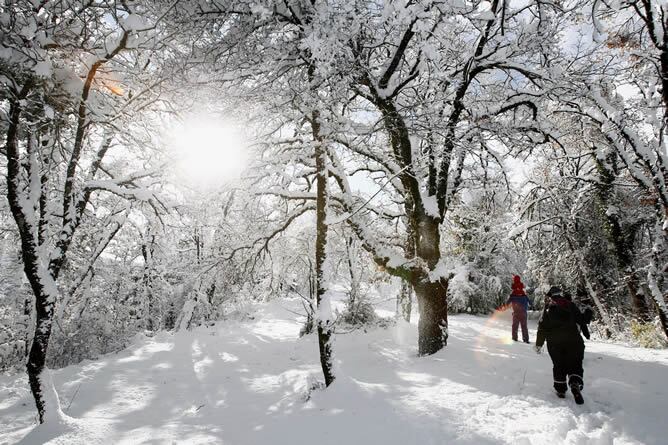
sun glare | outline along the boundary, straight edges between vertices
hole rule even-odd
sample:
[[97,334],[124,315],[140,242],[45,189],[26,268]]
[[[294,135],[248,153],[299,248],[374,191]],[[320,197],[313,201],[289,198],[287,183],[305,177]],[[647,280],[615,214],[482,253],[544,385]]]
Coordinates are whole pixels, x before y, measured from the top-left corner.
[[246,164],[247,159],[246,146],[241,131],[229,123],[198,116],[186,120],[172,131],[170,136],[175,162],[175,168],[176,174],[193,185],[204,186],[213,186],[220,185],[238,178]]

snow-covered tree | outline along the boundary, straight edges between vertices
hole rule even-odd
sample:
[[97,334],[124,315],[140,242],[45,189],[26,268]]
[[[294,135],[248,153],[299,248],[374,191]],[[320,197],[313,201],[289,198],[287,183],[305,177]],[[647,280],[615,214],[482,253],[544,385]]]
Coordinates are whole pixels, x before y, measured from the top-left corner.
[[[27,366],[30,383],[41,423],[60,414],[57,398],[45,372],[45,363],[56,307],[60,299],[59,278],[68,265],[68,255],[82,225],[90,219],[107,220],[112,228],[133,210],[133,206],[159,209],[161,205],[152,192],[156,167],[143,152],[144,141],[138,137],[147,126],[136,118],[141,113],[157,107],[162,87],[169,77],[152,59],[159,47],[155,32],[162,13],[136,5],[100,5],[63,0],[36,4],[29,1],[12,2],[0,9],[1,45],[0,77],[3,104],[2,123],[8,204],[19,232],[24,272],[34,294],[35,328]],[[101,253],[113,232],[101,232],[91,247],[92,260]],[[121,209],[105,207],[103,199],[108,193],[125,199],[126,204]],[[88,265],[83,265],[82,276],[88,273]]]

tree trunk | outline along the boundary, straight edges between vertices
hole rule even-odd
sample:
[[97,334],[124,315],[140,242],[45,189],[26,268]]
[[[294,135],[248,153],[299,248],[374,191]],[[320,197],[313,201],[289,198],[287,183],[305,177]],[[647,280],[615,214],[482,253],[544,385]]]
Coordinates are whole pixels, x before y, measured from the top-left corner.
[[32,295],[27,295],[24,301],[24,315],[25,327],[24,354],[24,358],[27,359],[29,355],[29,353],[31,342],[30,329],[32,316],[32,312],[33,300]]
[[[666,291],[667,286],[666,277],[668,273],[668,263],[667,258],[668,243],[666,241],[668,230],[668,224],[661,222],[660,216],[656,221],[655,237],[649,269],[647,281],[655,308],[658,314],[662,329],[667,339],[668,337],[668,297]],[[664,214],[664,219],[668,221],[668,215]],[[660,210],[657,214],[661,215]]]
[[321,364],[325,381],[327,387],[334,381],[335,377],[333,372],[331,339],[332,335],[332,317],[330,303],[324,300],[329,298],[326,294],[324,279],[324,265],[326,260],[327,228],[326,218],[327,214],[327,182],[326,151],[320,133],[319,113],[314,111],[311,117],[311,123],[315,148],[316,180],[316,238],[315,247],[316,281],[317,329]]
[[424,277],[420,282],[416,283],[414,287],[418,302],[420,318],[418,325],[418,352],[420,356],[434,354],[447,345],[448,334],[447,307],[447,292],[448,282],[444,279],[434,282],[428,281],[428,277]]
[[353,252],[352,250],[353,240],[352,236],[348,236],[350,237],[346,237],[346,251],[347,263],[351,280],[350,292],[347,304],[348,305],[348,309],[353,317],[356,317],[356,313],[355,306],[358,302],[357,302],[359,290],[360,280],[355,269],[352,259]]
[[397,297],[396,318],[402,317],[405,321],[410,323],[411,314],[412,310],[412,288],[410,284],[406,281],[402,279],[400,292]]
[[664,109],[664,113],[662,126],[662,130],[668,127],[668,48],[665,44],[666,35],[664,35],[664,44],[662,48],[660,48],[660,68],[662,88],[662,96]]
[[32,87],[32,83],[30,79],[10,103],[9,116],[9,124],[6,134],[5,154],[7,159],[7,199],[20,235],[23,266],[25,275],[29,282],[35,298],[35,331],[28,356],[27,369],[31,391],[35,401],[40,423],[44,423],[49,418],[62,415],[55,390],[46,372],[46,357],[52,326],[55,305],[58,296],[55,281],[58,270],[45,269],[39,255],[40,251],[38,229],[26,214],[23,200],[25,191],[21,179],[20,155],[18,147],[20,116],[22,112],[21,101],[26,98]]
[[[393,151],[394,160],[403,168],[399,177],[404,189],[404,207],[406,214],[406,224],[408,233],[406,254],[410,255],[413,245],[417,265],[408,278],[416,293],[420,316],[418,327],[419,332],[418,347],[420,355],[433,354],[445,346],[447,342],[447,290],[448,280],[444,277],[429,277],[427,271],[433,272],[440,259],[440,224],[447,210],[446,203],[449,163],[441,165],[438,181],[434,176],[430,178],[431,187],[429,191],[433,192],[433,184],[437,184],[438,215],[428,214],[422,197],[421,186],[414,171],[412,146],[407,125],[393,100],[382,96],[367,76],[362,83],[371,90],[372,101],[381,113]],[[452,136],[463,107],[454,111],[449,120]],[[447,160],[452,150],[446,148],[445,155]],[[467,87],[462,87],[459,91],[464,94]],[[436,169],[432,166],[430,173],[436,174]]]
[[[401,289],[397,299],[397,303],[396,316],[399,317],[401,315],[406,321],[410,323],[413,299],[413,289],[411,283],[404,278],[402,278]],[[416,251],[416,243],[414,225],[410,224],[408,218],[403,218],[407,229],[407,234],[404,247],[405,255],[406,259],[414,259]],[[412,214],[414,209],[412,201],[413,200],[407,199],[406,204],[406,208],[407,214]]]
[[35,331],[28,356],[27,369],[29,383],[38,413],[40,423],[44,423],[48,418],[58,418],[63,415],[52,383],[47,376],[46,359],[49,341],[52,329],[56,296],[51,294],[48,288],[40,281],[36,263],[32,262],[24,266],[29,281],[35,297]]
[[643,321],[646,322],[650,320],[649,309],[644,293],[642,291],[640,278],[634,266],[630,264],[628,274],[625,278],[625,283],[631,299],[634,310],[638,318]]
[[640,278],[635,268],[633,255],[634,249],[633,241],[635,228],[627,227],[622,227],[618,214],[610,209],[610,202],[613,196],[614,182],[616,178],[615,170],[616,156],[610,153],[604,161],[594,156],[599,176],[599,182],[595,187],[598,200],[598,210],[605,227],[605,232],[609,242],[611,252],[615,257],[618,269],[620,275],[624,275],[624,279],[631,303],[637,318],[643,321],[649,321],[648,306],[640,286]]
[[[431,355],[446,346],[448,336],[447,305],[447,296],[448,280],[443,277],[431,277],[424,273],[418,273],[413,284],[419,308],[420,319],[418,325],[418,345],[419,355]],[[416,251],[417,257],[425,261],[429,271],[433,271],[440,260],[440,238],[439,223],[435,218],[422,214],[413,230],[416,235]]]
[[610,338],[612,335],[612,330],[617,330],[614,326],[610,317],[606,310],[598,293],[594,288],[594,287],[587,277],[582,266],[581,271],[583,281],[586,289],[589,295],[593,301],[605,326],[605,334],[606,338]]
[[658,276],[657,272],[658,270],[653,260],[648,273],[648,282],[652,295],[652,300],[659,317],[660,324],[664,334],[668,340],[668,306],[666,303],[666,297],[662,291],[661,293],[661,280]]
[[31,391],[33,395],[37,409],[40,423],[44,423],[47,410],[55,408],[48,407],[44,395],[49,390],[44,388],[43,377],[46,361],[46,356],[52,325],[53,306],[45,304],[45,297],[40,295],[36,299],[36,319],[35,331],[27,362],[27,370]]

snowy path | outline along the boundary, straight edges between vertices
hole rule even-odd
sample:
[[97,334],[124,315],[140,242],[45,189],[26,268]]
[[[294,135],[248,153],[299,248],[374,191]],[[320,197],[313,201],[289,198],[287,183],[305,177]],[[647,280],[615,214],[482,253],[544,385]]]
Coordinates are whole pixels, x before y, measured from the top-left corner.
[[668,351],[652,351],[588,341],[585,362],[585,406],[576,406],[570,397],[562,401],[554,396],[551,387],[551,363],[546,354],[537,356],[530,345],[509,342],[507,313],[489,319],[467,316],[451,316],[451,341],[447,349],[425,359],[415,357],[416,327],[404,324],[385,330],[338,335],[335,348],[339,378],[329,390],[315,393],[306,401],[306,386],[318,375],[316,336],[298,339],[299,324],[281,302],[259,307],[254,320],[220,322],[216,327],[173,335],[162,333],[150,339],[142,339],[123,352],[53,372],[65,412],[74,418],[66,430],[58,432],[44,428],[33,429],[34,410],[24,377],[0,377],[0,444],[35,444],[53,438],[50,443],[74,444],[147,443],[300,444],[538,444],[666,444],[668,439],[668,384]]

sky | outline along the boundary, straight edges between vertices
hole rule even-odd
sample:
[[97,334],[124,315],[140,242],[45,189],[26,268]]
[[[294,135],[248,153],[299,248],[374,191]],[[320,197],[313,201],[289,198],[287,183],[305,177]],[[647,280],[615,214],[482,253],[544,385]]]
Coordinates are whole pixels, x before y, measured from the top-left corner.
[[174,174],[177,178],[186,182],[189,186],[197,188],[206,188],[220,186],[239,178],[248,160],[248,142],[245,137],[242,128],[231,120],[218,118],[214,115],[200,114],[193,114],[186,117],[165,134],[169,152],[174,161]]

